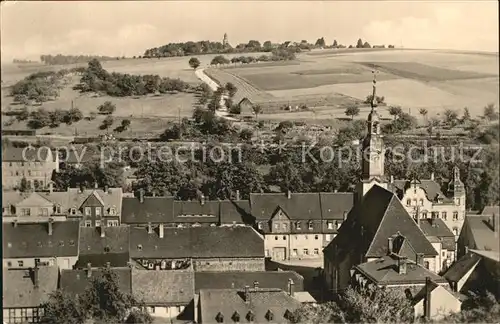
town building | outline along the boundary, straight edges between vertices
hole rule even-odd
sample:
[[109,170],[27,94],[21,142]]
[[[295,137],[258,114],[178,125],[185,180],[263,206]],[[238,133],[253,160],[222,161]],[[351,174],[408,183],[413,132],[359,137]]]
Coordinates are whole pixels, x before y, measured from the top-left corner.
[[3,265],[7,268],[34,268],[37,264],[39,267],[48,266],[56,266],[60,269],[70,269],[77,263],[79,248],[79,226],[78,222],[54,222],[50,221],[46,223],[26,223],[22,224],[12,223],[3,223]]
[[414,310],[415,318],[420,318],[424,317],[428,320],[439,320],[450,314],[460,312],[462,304],[462,300],[460,295],[451,291],[449,287],[437,283],[428,277],[424,286],[416,295],[412,297],[412,303]]
[[53,173],[59,171],[59,163],[57,154],[54,154],[49,148],[45,147],[38,148],[32,147],[19,148],[15,147],[6,147],[2,149],[2,190],[20,188],[24,178],[26,187],[36,190],[43,190],[47,188],[49,183],[52,179]]
[[68,217],[79,220],[82,226],[89,227],[100,227],[101,225],[110,227],[120,225],[123,192],[121,188],[110,188],[98,189],[97,184],[95,189],[75,188],[68,188],[67,193],[68,197],[67,205]]
[[472,215],[466,216],[464,224],[457,243],[457,251],[458,257],[465,255],[467,251],[472,249],[482,251],[486,253],[494,254],[498,255],[500,249],[499,244],[500,236],[499,238],[500,214],[492,215]]
[[129,226],[123,226],[109,227],[104,226],[96,227],[80,227],[79,253],[78,260],[75,266],[78,269],[86,269],[90,264],[92,268],[101,268],[107,266],[108,264],[112,267],[127,267],[130,261],[129,244]]
[[164,321],[167,319],[175,318],[181,315],[192,301],[194,296],[194,272],[191,270],[186,270],[151,271],[145,270],[132,269],[132,295],[146,306],[148,311],[153,317]]
[[49,295],[58,288],[58,284],[59,272],[57,266],[50,266],[36,267],[25,269],[3,269],[3,323],[36,323],[40,321],[44,311],[42,305],[49,299]]
[[264,242],[262,236],[251,227],[199,227],[177,228],[165,228],[161,224],[157,226],[137,227],[130,228],[130,257],[139,267],[152,270],[157,269],[161,270],[184,269],[191,267],[196,271],[265,271],[264,258]]
[[435,259],[436,271],[438,273],[445,271],[455,261],[456,255],[456,249],[455,236],[441,218],[431,218],[423,219],[417,218],[417,223],[424,234],[438,254]]
[[55,221],[64,221],[68,219],[68,214],[65,208],[67,196],[65,192],[32,192],[4,191],[2,195],[2,221],[5,223],[19,222],[17,223],[32,223],[39,222],[43,223],[48,222],[50,218]]
[[278,261],[283,260],[321,258],[323,248],[336,234],[353,203],[353,193],[294,193],[288,192],[286,193],[250,193],[250,208],[252,216],[255,220],[255,225],[258,231],[264,235],[265,241],[265,256]]
[[284,291],[280,289],[266,288],[252,288],[248,287],[232,289],[204,289],[199,291],[199,298],[195,303],[195,322],[200,323],[248,322],[263,323],[284,323],[289,322],[294,311],[300,307],[302,303],[294,297],[293,282],[292,282],[288,291]]

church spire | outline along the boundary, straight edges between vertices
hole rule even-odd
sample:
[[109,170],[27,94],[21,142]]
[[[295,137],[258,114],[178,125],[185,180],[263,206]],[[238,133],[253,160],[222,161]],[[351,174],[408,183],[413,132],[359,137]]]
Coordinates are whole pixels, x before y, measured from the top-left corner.
[[372,95],[372,99],[370,103],[371,105],[371,109],[372,111],[376,110],[377,105],[376,94],[376,83],[377,83],[376,79],[376,75],[378,72],[377,70],[373,70],[372,72],[373,76],[373,80],[372,82],[373,84],[372,89],[373,87]]

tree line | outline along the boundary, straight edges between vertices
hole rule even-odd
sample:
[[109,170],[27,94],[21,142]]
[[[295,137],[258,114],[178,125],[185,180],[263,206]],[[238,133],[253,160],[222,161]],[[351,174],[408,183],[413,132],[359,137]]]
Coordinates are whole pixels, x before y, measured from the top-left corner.
[[41,62],[48,65],[61,65],[68,64],[87,63],[94,59],[101,61],[109,61],[114,60],[125,59],[125,57],[100,56],[96,55],[66,55],[58,54],[56,55],[41,55],[40,58]]

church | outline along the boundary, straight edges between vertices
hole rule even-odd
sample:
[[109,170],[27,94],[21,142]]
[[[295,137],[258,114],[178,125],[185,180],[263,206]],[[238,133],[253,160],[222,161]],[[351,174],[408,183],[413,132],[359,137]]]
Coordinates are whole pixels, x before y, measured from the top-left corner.
[[[413,265],[421,267],[435,273],[439,273],[455,260],[455,240],[463,222],[465,211],[465,188],[459,177],[459,171],[455,169],[454,178],[450,183],[448,197],[443,194],[438,183],[433,180],[402,180],[394,181],[392,177],[388,179],[384,172],[384,146],[376,100],[376,81],[374,77],[371,109],[367,121],[367,134],[362,143],[362,175],[355,192],[354,206],[349,212],[337,235],[323,250],[325,280],[329,291],[335,293],[343,290],[350,284],[353,268],[362,264],[382,259],[397,252],[399,258],[403,258]],[[451,242],[443,242],[442,236],[451,238]],[[424,225],[430,222],[432,230],[427,230]],[[399,246],[395,247],[395,241],[402,242]],[[452,218],[448,219],[447,213],[453,214]],[[449,230],[449,226],[455,228],[453,233]]]

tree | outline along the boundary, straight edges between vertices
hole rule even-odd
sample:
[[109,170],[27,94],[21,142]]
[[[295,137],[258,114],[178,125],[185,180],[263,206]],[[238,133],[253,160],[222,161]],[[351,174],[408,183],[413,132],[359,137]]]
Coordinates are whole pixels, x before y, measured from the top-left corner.
[[466,123],[470,121],[471,119],[471,117],[468,107],[464,107],[463,111],[462,122],[462,123]]
[[395,118],[393,119],[395,119],[401,115],[402,113],[403,112],[401,107],[399,106],[392,106],[390,107],[389,108],[389,114]]
[[263,43],[263,50],[264,52],[268,52],[272,51],[273,48],[272,45],[271,41],[268,40]]
[[86,321],[86,316],[84,308],[80,303],[80,300],[60,290],[57,290],[50,294],[47,302],[43,305],[45,309],[42,318],[40,322],[46,324],[58,323],[77,324],[82,324]]
[[64,117],[65,117],[63,121],[67,124],[72,124],[70,123],[81,121],[79,120],[83,119],[83,113],[77,108],[71,108]]
[[116,109],[116,105],[109,101],[107,101],[102,104],[103,105],[98,106],[98,110],[100,114],[106,115],[110,115],[113,114]]
[[345,113],[346,116],[350,116],[352,121],[354,118],[354,117],[358,115],[360,111],[359,107],[355,105],[351,105],[346,108]]
[[338,46],[337,40],[334,40],[333,45],[331,45],[335,48],[339,47]]
[[427,121],[428,110],[424,108],[421,108],[419,111],[420,115],[422,115],[425,121],[426,119]]
[[445,123],[452,127],[453,127],[457,124],[458,116],[457,112],[455,110],[447,109],[446,109],[444,113],[444,119]]
[[114,120],[112,116],[107,116],[103,121],[99,129],[108,130],[111,125],[113,124]]
[[262,106],[258,105],[253,105],[252,108],[252,110],[256,117],[257,120],[259,115],[260,114],[262,113]]
[[357,43],[356,48],[363,48],[363,42],[361,38],[359,39],[358,39]]
[[198,58],[194,57],[192,57],[191,59],[190,57],[189,63],[188,61],[190,67],[194,69],[198,68],[200,65],[201,64]]
[[240,131],[240,138],[245,141],[247,141],[251,140],[253,135],[253,131],[251,129],[245,128]]
[[495,108],[494,104],[491,103],[484,107],[483,112],[484,110],[483,114],[486,119],[490,121],[497,120],[498,120],[499,116],[499,115]]
[[229,97],[233,98],[236,93],[238,89],[237,88],[233,83],[229,82],[225,85],[225,90],[227,90],[229,95]]
[[318,39],[317,40],[315,44],[315,47],[325,47],[326,45],[324,38],[325,37],[322,37]]
[[363,47],[364,48],[371,48],[371,46],[368,42],[364,42]]
[[130,126],[131,122],[129,119],[123,119],[121,123],[121,128],[122,126],[125,131],[129,126]]
[[28,122],[28,127],[35,129],[37,129],[45,127],[50,125],[52,120],[51,117],[50,113],[46,110],[42,108],[39,108],[38,110],[31,112],[30,116],[30,120]]
[[30,184],[25,177],[23,177],[20,182],[19,191],[24,192],[30,189],[31,188]]

